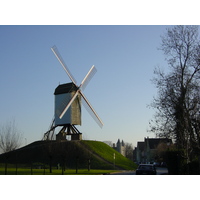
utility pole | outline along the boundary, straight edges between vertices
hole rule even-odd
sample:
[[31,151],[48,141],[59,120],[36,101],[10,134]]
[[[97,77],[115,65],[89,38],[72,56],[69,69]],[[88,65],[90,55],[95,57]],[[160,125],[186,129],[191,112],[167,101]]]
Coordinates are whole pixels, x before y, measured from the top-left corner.
[[115,153],[113,154],[114,164],[114,171],[115,169]]

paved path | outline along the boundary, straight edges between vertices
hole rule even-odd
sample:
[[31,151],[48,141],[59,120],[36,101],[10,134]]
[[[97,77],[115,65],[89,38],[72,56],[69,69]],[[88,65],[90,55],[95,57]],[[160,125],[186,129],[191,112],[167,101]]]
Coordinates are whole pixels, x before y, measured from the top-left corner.
[[[108,175],[135,175],[135,171],[120,171],[122,172],[118,172],[110,174]],[[168,169],[166,168],[158,168],[160,167],[156,168],[157,170],[157,175],[164,175],[168,174]]]

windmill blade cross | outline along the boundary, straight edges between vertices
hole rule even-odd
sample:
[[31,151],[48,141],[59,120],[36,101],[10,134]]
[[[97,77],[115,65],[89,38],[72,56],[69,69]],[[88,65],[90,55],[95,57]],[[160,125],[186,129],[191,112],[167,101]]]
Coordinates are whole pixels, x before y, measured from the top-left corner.
[[65,107],[62,112],[60,108],[58,111],[60,120],[63,117],[71,105],[78,95],[79,94],[81,95],[84,101],[82,101],[86,109],[93,118],[102,129],[103,124],[102,120],[100,118],[89,102],[85,96],[81,91],[82,88],[84,90],[87,85],[97,71],[94,65],[91,68],[81,83],[79,87],[77,86],[75,78],[72,75],[64,61],[61,56],[56,46],[53,46],[51,49],[56,57],[67,74],[72,82],[74,83],[77,88],[77,90],[67,105],[65,103],[66,102],[61,103],[65,106],[65,105],[67,106]]
[[58,60],[69,77],[74,84],[76,85],[76,80],[75,79],[68,68],[61,56],[56,46],[54,45],[51,49]]

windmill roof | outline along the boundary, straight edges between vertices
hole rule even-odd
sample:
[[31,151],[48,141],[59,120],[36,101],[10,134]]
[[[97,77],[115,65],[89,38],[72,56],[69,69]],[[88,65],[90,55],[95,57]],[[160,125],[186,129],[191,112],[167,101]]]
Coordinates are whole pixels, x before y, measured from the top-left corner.
[[55,90],[54,95],[66,93],[69,93],[73,91],[76,91],[77,89],[76,85],[73,83],[65,83],[67,84],[62,84],[58,86]]

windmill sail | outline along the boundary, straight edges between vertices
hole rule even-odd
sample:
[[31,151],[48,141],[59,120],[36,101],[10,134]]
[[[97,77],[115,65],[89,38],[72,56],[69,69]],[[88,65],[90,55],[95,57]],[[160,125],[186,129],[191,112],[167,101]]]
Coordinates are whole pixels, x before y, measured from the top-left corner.
[[84,106],[88,112],[96,122],[101,128],[103,127],[103,123],[102,121],[94,109],[85,96],[82,92],[80,92],[82,97],[83,97],[84,101],[82,101]]
[[60,63],[67,74],[73,83],[76,85],[76,80],[75,79],[68,68],[61,56],[56,46],[54,45],[51,49]]
[[93,65],[86,76],[85,77],[82,82],[80,86],[83,90],[84,90],[89,82],[95,74],[97,71],[94,65]]
[[[76,81],[72,75],[57,49],[54,45],[51,49],[60,63],[72,82],[73,94],[71,93],[71,96],[69,95],[66,95],[66,97],[65,97],[65,93],[70,94],[70,91],[65,90],[67,91],[65,92],[63,90],[64,87],[70,84],[64,84],[63,86],[56,90],[55,94],[57,95],[56,102],[59,102],[57,103],[56,104],[55,115],[57,116],[56,120],[56,124],[59,119],[62,120],[62,123],[60,124],[64,124],[63,123],[62,117],[63,119],[65,115],[66,117],[67,112],[72,105],[75,100],[77,100],[77,96],[82,97],[83,99],[83,104],[86,109],[93,118],[102,129],[103,124],[102,120],[100,118],[85,96],[82,92],[81,89],[83,89],[83,91],[96,72],[97,71],[94,65],[91,68],[81,83],[79,87],[77,86]],[[63,94],[59,96],[59,93]],[[62,89],[61,90],[61,92],[60,92],[60,88]],[[79,103],[80,105],[80,101],[78,100]],[[69,97],[69,96],[70,96],[70,100]]]

